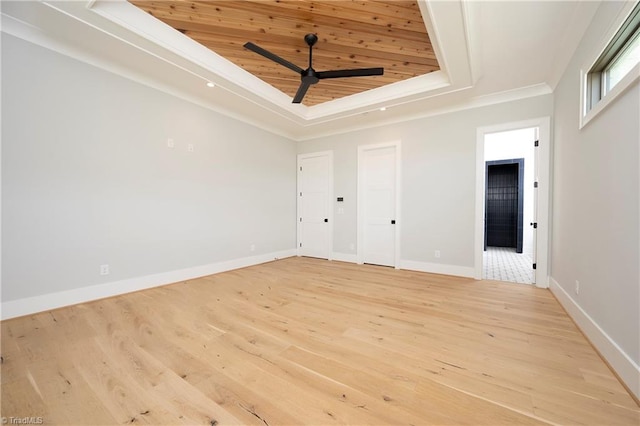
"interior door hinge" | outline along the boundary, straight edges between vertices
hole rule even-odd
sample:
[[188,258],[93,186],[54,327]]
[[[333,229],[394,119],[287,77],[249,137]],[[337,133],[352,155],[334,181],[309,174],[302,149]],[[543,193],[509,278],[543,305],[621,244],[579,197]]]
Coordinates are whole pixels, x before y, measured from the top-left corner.
[[534,262],[532,266],[535,271],[537,267],[537,266],[536,262],[535,264]]
[[301,216],[299,221],[302,222],[302,218]]
[[303,193],[301,192],[300,191],[299,196],[302,197]]
[[538,188],[538,182],[536,182],[538,181],[534,182],[534,188]]
[[533,222],[529,224],[535,229],[537,229],[538,224],[536,223],[538,222]]
[[300,167],[300,171],[304,170],[303,169],[301,165]]
[[302,247],[302,243],[301,244],[300,242],[299,247]]
[[538,147],[539,145],[539,140],[535,140],[534,143],[534,147]]

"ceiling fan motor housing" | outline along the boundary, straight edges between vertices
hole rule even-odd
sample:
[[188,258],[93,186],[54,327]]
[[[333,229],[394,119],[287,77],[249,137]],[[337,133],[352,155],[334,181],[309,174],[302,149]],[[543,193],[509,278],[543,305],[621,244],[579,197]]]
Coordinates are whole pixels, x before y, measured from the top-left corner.
[[308,69],[304,70],[301,74],[302,80],[309,83],[310,84],[315,84],[319,82],[319,77],[318,79],[317,73],[313,68],[309,67]]

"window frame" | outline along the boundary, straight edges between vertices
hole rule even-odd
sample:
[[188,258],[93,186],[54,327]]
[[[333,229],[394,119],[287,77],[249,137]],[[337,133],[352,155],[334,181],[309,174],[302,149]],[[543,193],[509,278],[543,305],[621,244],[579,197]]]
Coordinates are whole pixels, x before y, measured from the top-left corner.
[[613,88],[607,88],[607,73],[615,63],[636,38],[640,36],[640,0],[635,2],[629,2],[620,13],[598,49],[592,56],[592,60],[587,65],[581,69],[581,75],[580,130],[610,104],[640,77],[640,63],[635,65]]

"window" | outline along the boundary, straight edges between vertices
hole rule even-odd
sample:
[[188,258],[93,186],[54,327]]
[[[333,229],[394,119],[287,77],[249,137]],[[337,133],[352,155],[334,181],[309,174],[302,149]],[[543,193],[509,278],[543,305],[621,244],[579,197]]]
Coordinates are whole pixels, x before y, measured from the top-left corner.
[[[583,80],[584,85],[583,119],[582,126],[593,116],[634,81],[637,77],[640,60],[640,2],[637,2],[626,19],[586,74]],[[620,83],[622,83],[618,89],[614,90]]]

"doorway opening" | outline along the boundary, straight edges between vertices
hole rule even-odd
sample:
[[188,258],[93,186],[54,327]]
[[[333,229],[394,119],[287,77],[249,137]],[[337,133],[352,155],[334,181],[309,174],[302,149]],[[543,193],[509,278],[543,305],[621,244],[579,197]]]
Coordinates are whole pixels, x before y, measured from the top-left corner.
[[[539,117],[522,121],[497,124],[478,128],[476,143],[476,178],[474,278],[481,279],[486,276],[485,270],[488,263],[484,261],[490,251],[484,252],[486,161],[525,158],[524,173],[523,239],[523,254],[518,254],[512,249],[495,249],[498,250],[510,250],[509,257],[518,256],[518,260],[524,255],[531,253],[533,263],[525,262],[536,268],[527,268],[532,274],[532,282],[539,288],[548,288],[549,284],[549,223],[550,201],[550,162],[551,138],[550,117]],[[527,161],[527,156],[517,152],[505,153],[506,149],[497,151],[502,154],[498,157],[492,157],[492,138],[505,139],[501,145],[506,148],[513,148],[516,144],[508,137],[514,135],[516,131],[529,132],[534,138],[527,139],[533,150],[533,162]],[[501,280],[517,281],[508,277]],[[528,208],[527,200],[534,205]],[[526,197],[533,192],[533,197]],[[528,167],[532,162],[534,167]],[[484,145],[488,145],[487,152]],[[532,175],[533,179],[527,177]]]
[[523,252],[523,246],[524,168],[524,158],[519,159],[490,161],[486,161],[485,218],[485,237],[484,248],[491,247],[497,247],[514,248],[518,254]]
[[485,185],[484,192],[484,230],[483,279],[506,281],[527,284],[535,283],[534,268],[534,242],[535,238],[533,224],[535,201],[535,190],[534,186],[536,165],[535,144],[537,137],[537,128],[522,129],[484,134]]

